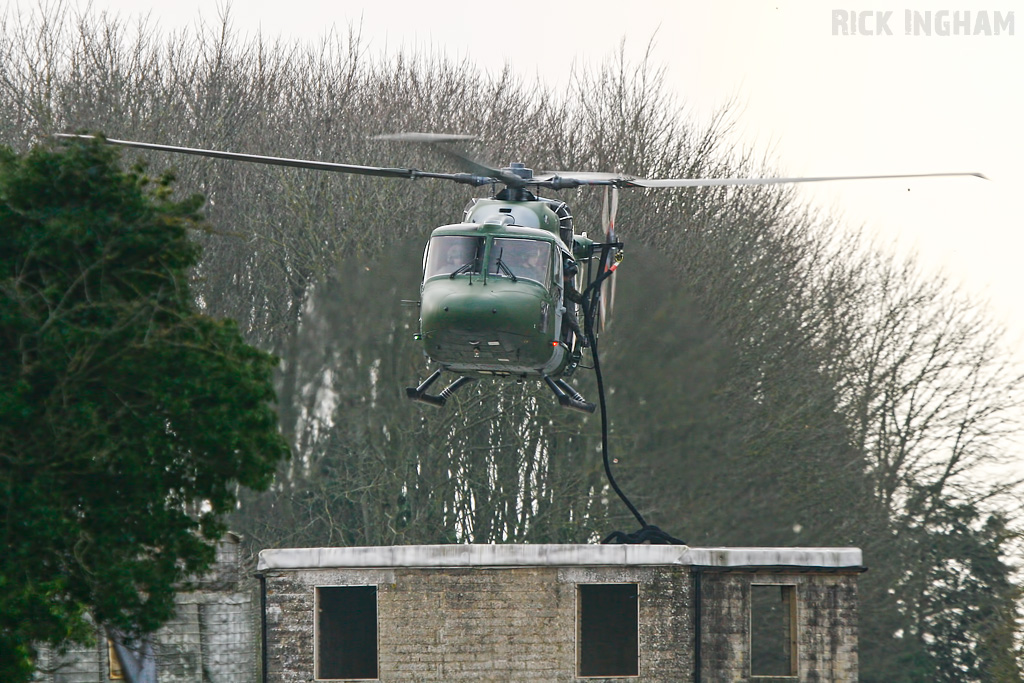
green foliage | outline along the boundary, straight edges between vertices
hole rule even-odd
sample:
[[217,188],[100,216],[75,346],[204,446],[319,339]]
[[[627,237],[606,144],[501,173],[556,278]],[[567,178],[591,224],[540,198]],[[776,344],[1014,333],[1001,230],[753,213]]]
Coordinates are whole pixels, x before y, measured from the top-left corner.
[[36,644],[88,639],[90,628],[86,613],[96,622],[136,634],[152,631],[172,615],[176,586],[212,563],[214,542],[224,532],[223,515],[235,507],[237,485],[265,488],[288,447],[276,428],[271,377],[276,359],[245,344],[234,324],[197,314],[187,275],[199,258],[199,249],[185,234],[199,224],[200,197],[171,201],[169,176],[153,182],[138,169],[122,173],[116,153],[96,143],[60,149],[37,147],[21,157],[6,149],[0,152],[0,510],[5,551],[0,558],[0,676],[4,681],[26,680]]

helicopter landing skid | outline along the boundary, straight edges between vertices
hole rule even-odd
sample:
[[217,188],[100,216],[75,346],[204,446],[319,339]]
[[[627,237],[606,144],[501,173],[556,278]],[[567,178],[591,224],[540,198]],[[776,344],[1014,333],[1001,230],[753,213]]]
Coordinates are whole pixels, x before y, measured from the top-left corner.
[[431,395],[426,393],[429,388],[442,374],[442,370],[438,369],[434,373],[418,386],[414,388],[410,386],[406,388],[407,396],[410,400],[422,402],[438,407],[443,406],[448,398],[459,388],[464,385],[474,381],[472,377],[461,376],[444,389],[437,395]]
[[596,408],[595,404],[589,402],[569,384],[561,379],[553,380],[546,374],[543,378],[545,382],[554,393],[560,405],[571,409],[586,413],[594,413]]

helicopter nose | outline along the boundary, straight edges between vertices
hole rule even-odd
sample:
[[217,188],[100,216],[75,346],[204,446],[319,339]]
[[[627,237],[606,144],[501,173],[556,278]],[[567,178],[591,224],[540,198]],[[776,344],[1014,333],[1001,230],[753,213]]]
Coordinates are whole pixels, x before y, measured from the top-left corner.
[[535,332],[541,310],[541,303],[536,296],[514,292],[505,292],[501,294],[462,291],[448,293],[440,298],[435,306],[425,291],[421,312],[425,326],[428,320],[438,329],[493,331],[525,335]]
[[543,290],[523,283],[502,282],[485,285],[438,280],[430,282],[423,289],[421,299],[421,335],[427,355],[440,362],[476,364],[481,368],[501,368],[515,366],[538,367],[549,361],[552,352],[547,330],[550,305],[545,299]]

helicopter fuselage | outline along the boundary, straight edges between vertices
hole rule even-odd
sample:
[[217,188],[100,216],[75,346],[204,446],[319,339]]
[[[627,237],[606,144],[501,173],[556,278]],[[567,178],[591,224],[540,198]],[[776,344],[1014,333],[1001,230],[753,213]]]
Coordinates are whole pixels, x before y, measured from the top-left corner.
[[425,354],[445,370],[466,376],[494,376],[517,377],[559,376],[565,369],[571,355],[563,332],[564,300],[563,264],[574,257],[559,235],[560,220],[547,201],[532,199],[528,201],[477,200],[469,205],[464,222],[434,229],[424,254],[420,306],[420,336]]

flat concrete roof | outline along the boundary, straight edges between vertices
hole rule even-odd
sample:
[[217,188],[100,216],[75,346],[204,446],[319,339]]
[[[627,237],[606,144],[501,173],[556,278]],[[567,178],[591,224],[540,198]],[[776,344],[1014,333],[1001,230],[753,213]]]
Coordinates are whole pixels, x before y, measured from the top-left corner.
[[692,548],[687,546],[611,544],[607,545],[565,544],[466,544],[462,545],[419,545],[363,547],[269,549],[259,552],[258,571],[333,568],[400,568],[583,566],[677,565],[726,568],[755,567],[773,568],[790,567],[796,568],[857,569],[862,568],[862,551],[858,548],[811,548],[789,547],[763,548]]

